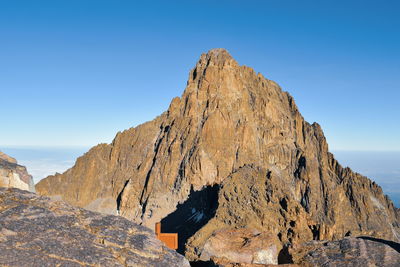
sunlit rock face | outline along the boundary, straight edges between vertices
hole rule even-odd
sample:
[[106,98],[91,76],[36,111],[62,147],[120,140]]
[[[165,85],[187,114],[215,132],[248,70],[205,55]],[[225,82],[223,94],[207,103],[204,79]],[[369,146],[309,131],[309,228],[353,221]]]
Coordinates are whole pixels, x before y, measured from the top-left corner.
[[[50,196],[55,196],[77,206],[112,214],[118,214],[153,229],[155,222],[163,220],[164,232],[184,232],[184,252],[189,259],[197,261],[204,245],[216,229],[227,227],[250,227],[261,232],[267,231],[276,236],[282,246],[310,240],[338,239],[348,235],[368,235],[398,241],[399,233],[399,215],[392,203],[382,192],[381,188],[369,179],[342,167],[328,150],[328,146],[321,127],[316,123],[310,124],[304,120],[291,96],[272,81],[248,67],[239,65],[225,49],[214,49],[202,55],[189,76],[186,88],[181,97],[174,98],[167,111],[151,121],[117,134],[112,143],[95,146],[76,161],[75,166],[64,173],[44,178],[36,187],[39,194]],[[181,214],[178,221],[174,214]]]
[[201,261],[206,262],[211,260],[215,262],[223,261],[232,263],[249,264],[278,264],[278,253],[276,245],[277,237],[269,233],[262,233],[256,230],[250,228],[236,229],[223,228],[214,232],[204,245],[200,258]]
[[1,152],[0,153],[0,187],[13,188],[17,188],[34,192],[35,190],[32,176],[27,173],[26,167],[17,164],[17,161],[13,158]]

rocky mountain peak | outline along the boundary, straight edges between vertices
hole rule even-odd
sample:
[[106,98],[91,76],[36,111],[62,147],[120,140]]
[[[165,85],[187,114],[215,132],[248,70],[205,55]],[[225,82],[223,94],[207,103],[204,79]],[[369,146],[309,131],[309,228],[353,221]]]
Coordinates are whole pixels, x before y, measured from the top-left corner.
[[216,66],[220,67],[229,66],[237,66],[237,62],[235,61],[226,49],[220,48],[210,49],[206,54],[202,54],[197,64],[196,63],[196,68],[200,66],[207,66],[205,67],[212,66]]
[[214,49],[200,56],[200,58],[194,68],[190,73],[187,87],[183,94],[183,98],[187,97],[190,93],[196,93],[199,98],[198,101],[205,101],[210,100],[215,97],[225,98],[229,101],[233,95],[234,96],[239,97],[241,88],[238,88],[234,83],[241,79],[243,74],[241,74],[246,67],[241,67],[225,49]]
[[151,121],[117,134],[113,142],[108,145],[98,145],[76,161],[75,166],[64,173],[50,176],[39,183],[36,188],[40,194],[61,198],[75,205],[97,211],[120,215],[153,229],[155,222],[161,221],[165,232],[179,233],[180,251],[193,260],[197,258],[207,240],[215,230],[225,227],[245,228],[250,227],[259,231],[267,231],[276,236],[280,243],[276,247],[310,240],[339,239],[349,233],[370,235],[398,241],[399,215],[391,201],[383,195],[382,189],[367,178],[342,167],[328,150],[328,146],[321,128],[317,123],[310,124],[304,120],[291,96],[280,89],[279,85],[246,66],[240,66],[224,49],[214,49],[203,55],[190,73],[188,83],[181,97],[173,99],[167,112]]

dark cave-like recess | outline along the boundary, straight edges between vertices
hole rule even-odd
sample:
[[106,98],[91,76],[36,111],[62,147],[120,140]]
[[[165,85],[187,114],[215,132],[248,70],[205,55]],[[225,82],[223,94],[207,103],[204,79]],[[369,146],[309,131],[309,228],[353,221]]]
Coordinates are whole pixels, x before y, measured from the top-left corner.
[[186,241],[210,220],[215,214],[218,204],[218,196],[219,188],[218,184],[213,186],[208,186],[199,191],[191,191],[187,200],[183,203],[178,205],[176,210],[163,219],[161,221],[162,232],[167,233],[178,233],[178,247],[177,252],[184,254]]

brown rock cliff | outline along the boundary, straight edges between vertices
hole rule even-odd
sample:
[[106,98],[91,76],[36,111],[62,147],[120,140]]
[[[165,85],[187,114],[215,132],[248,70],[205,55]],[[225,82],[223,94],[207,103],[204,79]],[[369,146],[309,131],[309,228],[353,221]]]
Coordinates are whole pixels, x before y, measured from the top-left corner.
[[381,188],[369,179],[342,167],[328,150],[328,145],[321,128],[317,123],[309,124],[302,117],[292,97],[274,82],[265,78],[249,67],[241,66],[224,49],[214,49],[203,55],[190,73],[186,88],[182,96],[173,99],[168,110],[154,120],[117,134],[112,143],[97,145],[77,160],[75,166],[64,173],[47,177],[35,187],[39,194],[60,198],[74,205],[112,214],[119,214],[133,221],[153,228],[155,222],[162,220],[167,232],[180,232],[180,243],[187,243],[187,247],[179,247],[192,260],[196,260],[201,253],[202,246],[215,230],[224,227],[251,227],[260,231],[270,231],[279,238],[282,246],[315,239],[339,239],[346,235],[369,235],[396,241],[399,237],[399,215],[392,203],[383,193]]

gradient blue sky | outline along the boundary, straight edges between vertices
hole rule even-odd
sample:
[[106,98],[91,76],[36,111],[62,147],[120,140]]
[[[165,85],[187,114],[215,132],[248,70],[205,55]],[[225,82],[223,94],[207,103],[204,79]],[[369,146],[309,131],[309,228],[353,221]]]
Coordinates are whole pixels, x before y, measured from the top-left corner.
[[293,95],[304,117],[310,122],[317,121],[322,125],[332,150],[400,150],[400,106],[400,1],[211,1],[108,1],[94,0],[36,1],[0,0],[0,93],[1,113],[0,146],[89,146],[102,142],[111,142],[116,132],[149,120],[166,110],[171,99],[183,92],[189,72],[202,52],[218,47],[226,48],[240,64],[251,66],[266,77],[277,82]]

